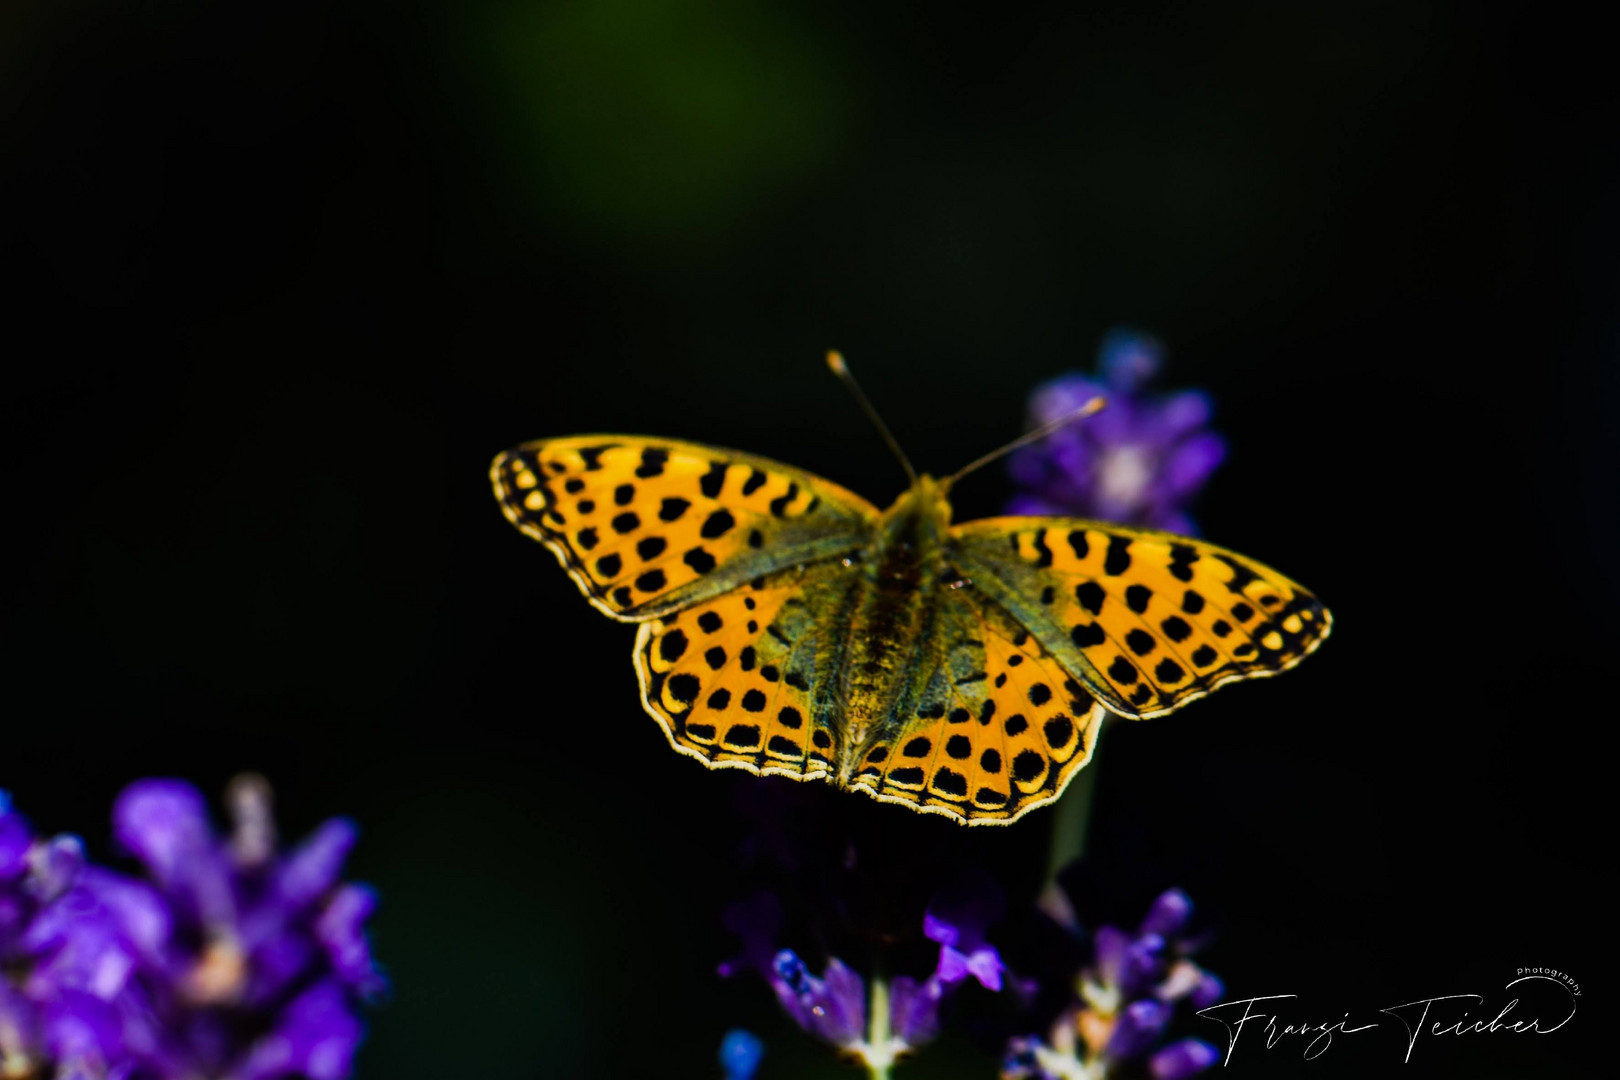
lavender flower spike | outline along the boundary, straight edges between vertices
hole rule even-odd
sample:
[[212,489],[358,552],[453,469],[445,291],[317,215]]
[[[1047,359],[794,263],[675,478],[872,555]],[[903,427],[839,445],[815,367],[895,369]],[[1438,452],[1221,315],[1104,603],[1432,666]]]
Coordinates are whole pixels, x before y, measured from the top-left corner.
[[330,821],[290,856],[277,851],[267,783],[251,777],[233,784],[229,800],[238,828],[229,840],[215,835],[202,794],[181,780],[143,780],[130,785],[115,802],[113,835],[147,868],[147,882],[87,863],[75,838],[38,839],[0,794],[0,1076],[33,1080],[183,1080],[227,1076],[235,1080],[345,1080],[364,1033],[358,1005],[385,987],[363,931],[376,902],[367,888],[340,884],[342,862],[356,835],[351,823]]
[[1193,906],[1186,894],[1173,888],[1158,897],[1134,934],[1109,926],[1100,926],[1092,936],[1092,957],[1075,976],[1076,997],[1054,1022],[1046,1039],[1030,1036],[1010,1040],[1002,1069],[1003,1080],[1101,1080],[1121,1074],[1140,1075],[1144,1065],[1154,1080],[1183,1080],[1214,1065],[1221,1055],[1213,1046],[1193,1038],[1159,1047],[1183,1001],[1196,1009],[1221,995],[1220,981],[1197,966],[1189,957],[1194,945],[1181,936],[1191,919]]
[[1162,366],[1163,347],[1147,336],[1119,329],[1103,337],[1096,376],[1073,372],[1037,387],[1029,402],[1031,427],[1053,421],[1100,394],[1109,405],[1094,417],[1068,426],[1010,457],[1008,471],[1023,491],[1008,503],[1008,514],[1076,515],[1185,533],[1197,531],[1185,508],[1225,457],[1225,441],[1207,428],[1213,407],[1207,394],[1194,390],[1155,396],[1144,389]]

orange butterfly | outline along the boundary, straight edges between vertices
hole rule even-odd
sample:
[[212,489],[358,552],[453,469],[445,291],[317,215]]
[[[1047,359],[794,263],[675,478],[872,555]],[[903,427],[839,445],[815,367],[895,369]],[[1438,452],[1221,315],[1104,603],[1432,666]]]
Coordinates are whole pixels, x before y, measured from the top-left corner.
[[710,766],[804,779],[824,778],[879,799],[972,824],[1005,824],[1055,799],[1091,755],[1103,716],[1162,716],[1232,681],[1276,674],[1303,660],[1329,634],[1331,615],[1308,591],[1260,563],[1196,539],[1084,519],[1006,516],[953,525],[948,493],[962,475],[1079,417],[1067,416],[940,481],[914,472],[834,352],[828,358],[904,463],[912,486],[885,511],[821,477],[765,459],[682,441],[615,434],[531,441],[497,456],[490,472],[496,496],[509,521],[550,548],[591,603],[616,620],[640,623],[633,656],[644,704],[676,750]]

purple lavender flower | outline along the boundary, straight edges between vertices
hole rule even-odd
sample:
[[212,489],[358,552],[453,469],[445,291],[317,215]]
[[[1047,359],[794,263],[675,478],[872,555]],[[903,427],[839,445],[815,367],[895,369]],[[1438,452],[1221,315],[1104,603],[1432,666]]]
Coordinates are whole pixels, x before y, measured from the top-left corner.
[[226,1076],[239,1080],[343,1080],[364,1032],[356,1006],[385,989],[363,931],[376,903],[369,889],[339,883],[342,864],[357,834],[348,821],[330,821],[291,853],[277,854],[268,785],[256,778],[240,778],[229,791],[235,832],[227,841],[215,836],[202,795],[180,780],[143,780],[129,786],[114,803],[114,836],[146,869],[146,882],[87,863],[76,837],[38,838],[0,792],[0,1077],[172,1080]]
[[[1100,1080],[1121,1070],[1138,1071],[1143,1063],[1155,1080],[1183,1080],[1214,1065],[1220,1057],[1218,1049],[1197,1039],[1186,1039],[1158,1048],[1182,1001],[1195,1010],[1216,1002],[1223,992],[1220,981],[1188,958],[1195,943],[1178,936],[1192,919],[1192,903],[1184,892],[1176,888],[1159,895],[1134,933],[1104,924],[1091,935],[1091,959],[1075,977],[1075,997],[1054,1022],[1045,1040],[1031,1035],[1010,1041],[1001,1072],[1004,1080],[1058,1080],[1079,1076]],[[1077,932],[1068,904],[1047,905],[1064,914],[1063,923]]]
[[752,969],[765,978],[785,1012],[805,1031],[865,1064],[876,1075],[882,1075],[896,1059],[931,1042],[940,1032],[940,1005],[951,992],[971,977],[995,992],[1007,987],[1027,992],[1028,986],[1011,978],[997,950],[985,940],[984,931],[994,909],[987,898],[971,896],[951,904],[936,903],[923,917],[924,936],[941,944],[935,971],[920,979],[905,975],[874,981],[870,989],[861,975],[836,956],[829,958],[820,977],[790,948],[777,951],[765,962],[781,920],[780,904],[769,894],[764,893],[726,908],[724,923],[744,941],[743,954],[719,966],[719,973],[728,976]]
[[1099,350],[1098,375],[1067,374],[1037,387],[1029,402],[1031,426],[1053,421],[1101,394],[1109,405],[1095,416],[1068,426],[1011,456],[1008,473],[1023,490],[1008,503],[1007,513],[1021,515],[1075,515],[1190,534],[1197,528],[1184,509],[1226,455],[1223,438],[1208,429],[1213,404],[1206,393],[1194,389],[1165,395],[1149,394],[1144,388],[1162,366],[1162,345],[1146,336],[1118,328],[1105,335]]

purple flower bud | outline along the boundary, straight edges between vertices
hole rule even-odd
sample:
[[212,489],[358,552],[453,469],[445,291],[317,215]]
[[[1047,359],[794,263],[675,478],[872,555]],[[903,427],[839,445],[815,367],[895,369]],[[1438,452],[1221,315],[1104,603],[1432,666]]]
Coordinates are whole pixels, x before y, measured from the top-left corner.
[[131,784],[117,799],[113,813],[115,838],[129,851],[142,861],[155,878],[166,884],[173,882],[186,864],[208,849],[212,840],[205,800],[195,788],[180,780],[150,779]]
[[1124,931],[1112,926],[1105,925],[1098,927],[1093,936],[1095,962],[1098,978],[1103,984],[1115,987],[1119,985],[1122,966],[1131,943],[1130,937]]
[[369,997],[385,989],[385,981],[376,967],[364,928],[377,906],[375,891],[363,886],[345,885],[338,889],[316,920],[314,927],[315,935],[336,974],[363,996]]
[[1197,1039],[1186,1039],[1172,1044],[1154,1054],[1149,1063],[1149,1070],[1154,1080],[1184,1080],[1215,1065],[1220,1059],[1221,1053],[1215,1046]]
[[81,873],[78,884],[100,907],[112,921],[124,941],[133,947],[145,962],[155,967],[162,966],[171,933],[171,917],[160,895],[148,885],[98,867],[89,866]]
[[1131,1002],[1122,1012],[1103,1052],[1105,1057],[1117,1061],[1132,1058],[1145,1053],[1160,1036],[1170,1019],[1171,1009],[1153,998]]
[[1205,971],[1197,987],[1193,991],[1190,996],[1190,1001],[1194,1010],[1204,1009],[1220,1001],[1224,994],[1224,985],[1219,978]]
[[889,988],[891,1033],[912,1048],[917,1048],[933,1040],[939,1032],[939,1007],[945,991],[938,977],[919,982],[907,976],[899,976],[892,981]]
[[233,1074],[244,1080],[279,1080],[284,1077],[299,1076],[314,1080],[344,1080],[350,1073],[353,1056],[363,1036],[363,1027],[352,1011],[342,987],[334,981],[328,980],[317,984],[296,998],[281,1014],[272,1032],[254,1044],[243,1063]]
[[1173,888],[1161,894],[1154,902],[1140,926],[1139,934],[1154,934],[1164,938],[1170,937],[1185,926],[1191,917],[1193,906],[1189,897],[1182,890]]
[[22,816],[11,811],[9,794],[0,789],[0,886],[21,876],[27,871],[27,855],[32,842],[32,834]]
[[358,828],[347,819],[333,819],[321,825],[285,859],[276,876],[277,891],[284,904],[293,907],[301,907],[311,904],[335,885],[339,879],[346,858],[358,838]]
[[122,845],[144,863],[159,884],[182,900],[188,912],[213,929],[235,922],[235,903],[230,883],[231,870],[224,853],[215,843],[204,799],[194,787],[180,780],[148,779],[129,785],[114,804],[114,835]]
[[836,958],[829,959],[824,980],[812,976],[803,961],[792,950],[782,950],[772,964],[771,985],[783,1007],[801,1028],[837,1046],[846,1046],[861,1040],[866,1027],[864,986],[860,977]]
[[848,1045],[864,1038],[866,1023],[866,998],[864,982],[860,976],[837,958],[829,958],[824,974],[824,992],[822,997],[812,1004],[811,1010],[817,1021],[814,1030],[825,1040],[835,1045]]
[[997,950],[985,942],[985,928],[999,915],[1000,898],[991,882],[972,882],[950,894],[937,897],[924,916],[924,935],[941,945],[935,976],[946,985],[959,982],[971,975],[988,989],[999,991],[1002,987],[1003,962]]
[[1164,966],[1163,956],[1165,949],[1164,939],[1155,934],[1145,934],[1129,942],[1119,967],[1118,988],[1126,998],[1134,998],[1148,993],[1159,978]]

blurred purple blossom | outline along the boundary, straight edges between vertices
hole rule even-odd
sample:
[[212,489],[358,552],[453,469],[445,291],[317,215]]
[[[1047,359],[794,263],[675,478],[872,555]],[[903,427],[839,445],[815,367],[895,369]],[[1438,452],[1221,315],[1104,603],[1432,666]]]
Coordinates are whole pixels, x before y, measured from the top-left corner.
[[371,891],[338,880],[357,829],[344,819],[327,822],[297,849],[278,855],[268,785],[256,777],[235,780],[228,796],[236,830],[228,840],[215,836],[202,795],[183,781],[154,779],[133,783],[114,802],[113,835],[146,869],[144,881],[87,863],[77,837],[39,838],[0,791],[0,1076],[33,1080],[49,1076],[87,1080],[175,1080],[227,1076],[235,1080],[343,1080],[364,1033],[357,1006],[386,988],[363,930],[376,904]]
[[[1196,1010],[1215,1003],[1223,992],[1222,982],[1189,959],[1197,942],[1181,936],[1193,914],[1192,900],[1178,888],[1159,895],[1134,933],[1104,924],[1088,936],[1092,955],[1074,977],[1074,995],[1043,1038],[1030,1035],[1010,1041],[1002,1068],[1002,1080],[1063,1080],[1077,1076],[1100,1080],[1123,1068],[1138,1072],[1143,1063],[1155,1080],[1183,1080],[1216,1064],[1220,1051],[1199,1039],[1187,1039],[1159,1046],[1182,1001]],[[1080,928],[1066,899],[1055,898],[1041,906],[1067,929],[1079,936]]]
[[866,980],[839,957],[830,957],[818,977],[793,949],[772,950],[782,919],[780,903],[767,892],[728,906],[723,923],[743,940],[743,952],[718,968],[725,977],[752,970],[764,977],[787,1015],[803,1030],[866,1064],[877,1076],[898,1058],[931,1042],[940,1031],[940,1006],[947,996],[971,977],[989,990],[1013,989],[1027,997],[1031,986],[1012,978],[995,947],[986,942],[984,931],[997,909],[997,898],[971,895],[951,902],[937,901],[923,916],[924,936],[940,945],[936,968],[922,979],[902,974],[868,987]]
[[1031,427],[1057,420],[1099,394],[1108,406],[1094,416],[1066,426],[1041,441],[1015,453],[1009,460],[1009,474],[1022,490],[1008,502],[1007,513],[1017,515],[1075,515],[1192,535],[1197,528],[1185,509],[1226,455],[1226,443],[1209,428],[1213,401],[1200,389],[1153,395],[1145,389],[1162,366],[1163,348],[1154,338],[1118,328],[1106,334],[1099,349],[1098,374],[1069,373],[1036,387],[1029,402]]

